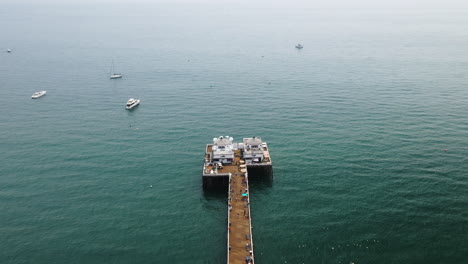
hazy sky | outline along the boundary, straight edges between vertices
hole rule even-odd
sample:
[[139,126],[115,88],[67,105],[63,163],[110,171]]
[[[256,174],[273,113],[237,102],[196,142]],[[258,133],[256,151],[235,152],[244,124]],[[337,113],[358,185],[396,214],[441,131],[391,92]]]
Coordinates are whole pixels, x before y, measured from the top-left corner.
[[289,7],[320,8],[468,8],[468,0],[0,0],[0,3],[32,3],[36,4],[47,3],[55,3],[59,4],[72,3],[132,3],[136,4],[141,3],[166,4],[170,3],[174,4],[178,3],[183,4],[210,4],[217,5],[221,4],[230,5],[243,5],[263,7]]

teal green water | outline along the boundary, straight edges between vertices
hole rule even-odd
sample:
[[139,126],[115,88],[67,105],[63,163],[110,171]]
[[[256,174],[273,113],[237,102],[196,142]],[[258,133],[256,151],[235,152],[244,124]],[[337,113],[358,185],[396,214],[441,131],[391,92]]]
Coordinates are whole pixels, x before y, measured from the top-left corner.
[[[254,241],[257,263],[466,263],[468,256],[468,185],[466,176],[468,148],[468,14],[466,10],[359,10],[267,9],[227,6],[102,6],[39,6],[12,5],[0,9],[1,49],[11,48],[13,53],[0,53],[0,95],[2,99],[0,121],[0,263],[224,263],[226,258],[226,196],[224,191],[203,193],[201,172],[205,145],[215,136],[229,135],[240,141],[241,137],[260,136],[268,142],[274,165],[273,183],[258,181],[251,185]],[[120,80],[108,80],[112,60],[125,77]],[[133,112],[125,111],[124,104],[132,96],[143,101]],[[47,96],[37,100],[29,97],[38,90],[48,90]],[[293,49],[298,41],[306,47],[302,50]]]

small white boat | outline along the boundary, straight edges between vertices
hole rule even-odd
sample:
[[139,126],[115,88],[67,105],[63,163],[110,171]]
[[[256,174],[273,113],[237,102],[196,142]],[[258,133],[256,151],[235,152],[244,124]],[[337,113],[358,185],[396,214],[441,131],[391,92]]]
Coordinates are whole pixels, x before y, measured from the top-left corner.
[[111,79],[123,78],[121,77],[124,75],[121,74],[115,73],[111,75],[110,78]]
[[126,105],[126,109],[129,110],[137,106],[138,104],[139,106],[140,100],[141,99],[138,99],[130,98],[127,103]]
[[11,53],[11,49],[7,49],[6,51],[7,53]]
[[119,73],[115,73],[114,68],[114,62],[112,62],[112,67],[110,79],[115,79],[122,78],[123,75]]
[[45,95],[46,93],[46,91],[39,91],[41,92],[37,92],[32,95],[32,99],[36,99],[41,97]]
[[304,48],[303,47],[303,45],[299,44],[298,43],[295,47],[295,48],[300,49]]

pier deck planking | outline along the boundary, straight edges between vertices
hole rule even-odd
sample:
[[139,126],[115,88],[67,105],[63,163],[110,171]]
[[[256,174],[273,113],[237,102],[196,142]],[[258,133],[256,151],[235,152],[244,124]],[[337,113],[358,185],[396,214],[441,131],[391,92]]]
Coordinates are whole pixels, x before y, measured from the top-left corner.
[[[228,249],[228,263],[233,264],[246,264],[246,257],[249,257],[253,259],[253,249],[251,228],[249,192],[247,172],[241,172],[239,165],[239,159],[237,156],[233,165],[226,166],[223,168],[223,172],[225,171],[231,173],[231,177],[229,187],[228,212]],[[242,196],[243,193],[247,193],[247,196]]]

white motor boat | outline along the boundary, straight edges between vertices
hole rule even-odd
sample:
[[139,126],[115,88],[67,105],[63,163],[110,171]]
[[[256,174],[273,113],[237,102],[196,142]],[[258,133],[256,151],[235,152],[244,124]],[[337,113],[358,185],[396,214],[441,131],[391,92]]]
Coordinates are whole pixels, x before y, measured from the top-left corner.
[[304,48],[303,47],[303,45],[299,44],[298,43],[295,47],[295,48],[300,49]]
[[41,92],[37,92],[32,95],[32,99],[36,99],[41,97],[45,95],[46,93],[46,91],[39,91]]
[[138,99],[130,98],[127,103],[126,105],[126,109],[129,110],[137,106],[138,104],[139,106],[140,100],[141,99]]
[[7,53],[11,53],[11,49],[7,49]]

